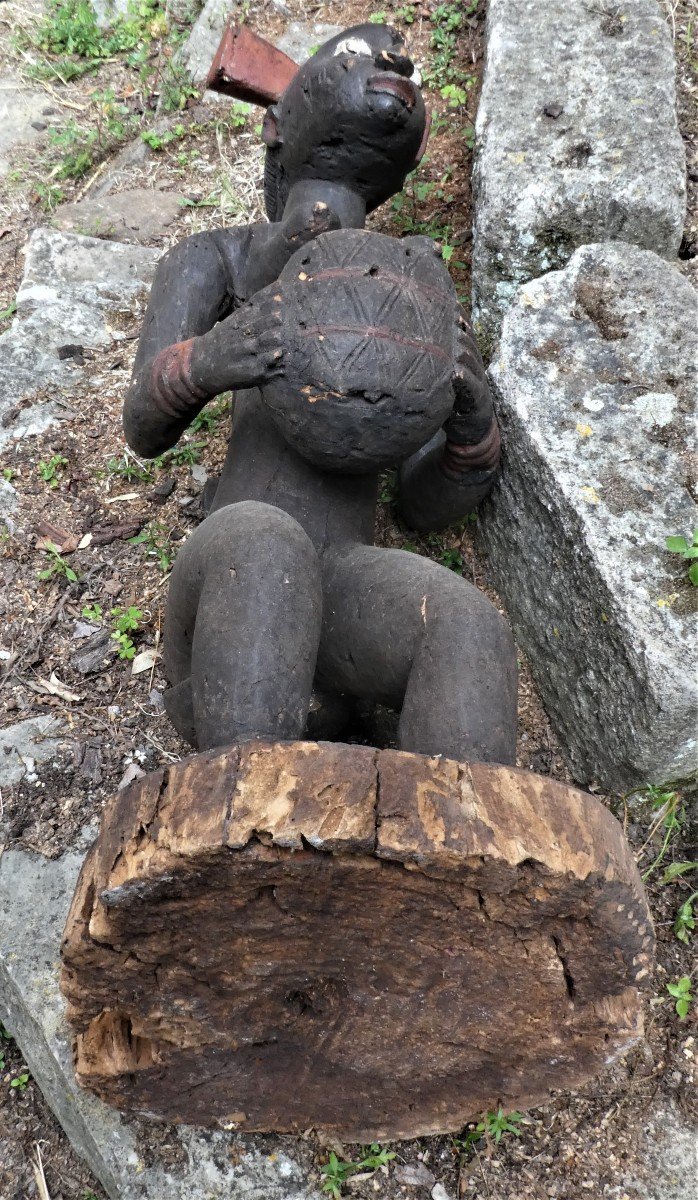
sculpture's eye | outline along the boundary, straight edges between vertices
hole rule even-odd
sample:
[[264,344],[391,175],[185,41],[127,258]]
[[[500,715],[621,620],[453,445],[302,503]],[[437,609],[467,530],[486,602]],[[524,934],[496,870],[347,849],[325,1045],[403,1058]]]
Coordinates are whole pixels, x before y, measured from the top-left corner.
[[373,52],[367,42],[362,39],[356,38],[346,38],[339,42],[334,51],[334,57],[346,53],[354,55],[365,55],[373,58]]

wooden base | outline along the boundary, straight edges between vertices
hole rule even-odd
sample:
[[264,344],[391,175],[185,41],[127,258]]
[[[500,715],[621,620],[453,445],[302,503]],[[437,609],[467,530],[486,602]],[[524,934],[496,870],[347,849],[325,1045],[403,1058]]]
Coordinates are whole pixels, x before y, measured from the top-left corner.
[[349,1141],[402,1138],[459,1129],[472,1114],[497,1107],[523,1107],[546,1100],[550,1090],[579,1085],[642,1035],[638,986],[649,975],[653,937],[641,881],[619,824],[593,796],[523,771],[332,743],[252,743],[199,755],[145,777],[113,798],[81,875],[64,936],[62,986],[75,1036],[78,1082],[120,1108],[173,1121],[258,1131],[328,1130]]

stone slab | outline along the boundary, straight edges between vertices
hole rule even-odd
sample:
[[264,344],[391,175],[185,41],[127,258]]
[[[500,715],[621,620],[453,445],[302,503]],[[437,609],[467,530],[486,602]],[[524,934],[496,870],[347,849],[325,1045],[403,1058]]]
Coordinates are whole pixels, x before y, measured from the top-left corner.
[[59,206],[50,218],[52,226],[63,231],[75,232],[90,237],[132,243],[145,243],[165,237],[170,226],[175,222],[181,211],[181,195],[175,192],[167,192],[152,188],[125,191],[111,195],[107,198],[93,198]]
[[74,343],[87,349],[109,346],[115,339],[109,315],[131,311],[136,300],[150,284],[160,250],[109,242],[43,228],[33,232],[27,245],[24,276],[16,297],[17,309],[11,328],[0,336],[0,419],[23,399],[43,392],[43,398],[21,410],[16,419],[0,427],[0,448],[21,437],[42,432],[66,412],[54,398],[45,399],[46,388],[54,388],[65,397],[81,383],[83,369],[71,359],[59,359],[58,347]]
[[185,66],[194,82],[201,83],[206,79],[219,44],[228,19],[239,5],[239,0],[207,0],[194,25],[187,41],[178,55],[178,61]]
[[60,124],[62,118],[58,109],[51,104],[51,99],[47,92],[36,91],[26,88],[18,78],[11,76],[6,76],[0,79],[0,178],[8,174],[11,168],[11,150],[16,146],[31,143],[46,136],[46,130],[53,125]]
[[156,1132],[163,1127],[125,1118],[76,1086],[73,1073],[70,1034],[63,1019],[63,1004],[58,985],[60,938],[85,851],[96,830],[88,828],[73,852],[53,861],[16,850],[7,850],[0,858],[0,1018],[20,1046],[25,1061],[77,1153],[85,1160],[112,1200],[222,1200],[231,1196],[244,1200],[320,1200],[319,1192],[302,1166],[279,1145],[264,1153],[249,1144],[238,1134],[182,1127],[166,1130],[166,1138]]
[[661,257],[623,243],[606,243],[579,248],[565,269],[523,285],[505,319],[498,353],[490,370],[505,449],[502,477],[481,513],[481,528],[495,579],[576,779],[615,789],[677,780],[697,770],[695,591],[687,579],[687,563],[664,549],[667,535],[690,536],[698,521],[690,490],[690,447],[695,444],[697,296],[689,282]]
[[299,64],[304,63],[320,44],[337,35],[344,26],[319,22],[291,22],[287,27],[277,43],[278,48]]
[[61,745],[61,739],[58,735],[61,729],[61,721],[51,716],[45,715],[28,719],[14,724],[0,731],[0,789],[14,786],[27,774],[33,774],[37,764],[51,761],[59,750]]
[[503,315],[521,283],[564,265],[578,245],[600,241],[621,239],[673,259],[680,244],[685,212],[685,159],[675,111],[674,56],[670,31],[657,0],[638,0],[626,5],[589,4],[586,0],[489,0],[486,67],[476,124],[475,211],[473,258],[474,323],[488,351],[496,340]]

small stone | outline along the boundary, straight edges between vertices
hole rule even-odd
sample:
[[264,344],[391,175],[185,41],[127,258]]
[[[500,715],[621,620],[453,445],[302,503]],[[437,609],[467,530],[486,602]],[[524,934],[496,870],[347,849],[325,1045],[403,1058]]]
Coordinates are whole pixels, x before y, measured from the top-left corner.
[[151,502],[159,505],[164,503],[174,490],[176,485],[176,480],[171,477],[167,477],[158,481],[148,495]]
[[563,106],[559,104],[545,104],[543,112],[544,110],[545,115],[552,119],[556,119],[563,113]]
[[432,1200],[451,1200],[451,1198],[441,1183],[437,1183],[433,1188],[431,1192],[431,1196]]
[[84,364],[84,349],[82,345],[78,344],[65,344],[67,345],[58,346],[56,351],[59,359],[62,360],[72,359],[81,360]]
[[88,638],[71,656],[71,665],[82,675],[94,674],[105,668],[117,652],[117,647],[108,629],[99,631]]
[[395,1180],[405,1186],[415,1188],[431,1188],[435,1183],[435,1176],[425,1165],[421,1163],[415,1164],[399,1165],[395,1168],[394,1173]]

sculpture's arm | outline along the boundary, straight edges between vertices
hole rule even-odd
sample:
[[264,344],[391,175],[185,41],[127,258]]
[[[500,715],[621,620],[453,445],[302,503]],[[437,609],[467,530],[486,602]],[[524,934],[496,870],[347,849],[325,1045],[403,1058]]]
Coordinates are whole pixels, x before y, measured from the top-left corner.
[[[155,456],[174,445],[185,429],[211,395],[192,375],[192,351],[196,339],[210,330],[233,306],[234,298],[229,256],[221,253],[217,236],[211,232],[188,237],[168,251],[158,264],[139,341],[131,382],[124,405],[123,421],[126,440],[136,453],[149,457]],[[235,231],[237,238],[230,247],[232,253],[244,249],[240,243],[248,231]]]
[[401,514],[408,525],[421,531],[442,528],[473,511],[490,490],[498,468],[500,448],[499,432],[485,370],[472,330],[464,318],[461,323],[461,345],[453,384],[455,397],[453,410],[443,427],[427,445],[405,462],[401,468],[399,501]]
[[159,263],[151,291],[123,415],[126,442],[139,454],[151,458],[172,447],[208,400],[227,390],[251,387],[272,378],[280,371],[283,352],[278,335],[281,319],[272,297],[242,303],[276,277],[296,249],[319,233],[338,225],[338,219],[326,204],[317,204],[291,214],[283,223],[212,232],[190,237],[172,248]]

